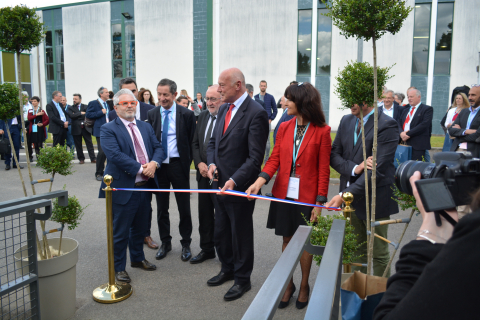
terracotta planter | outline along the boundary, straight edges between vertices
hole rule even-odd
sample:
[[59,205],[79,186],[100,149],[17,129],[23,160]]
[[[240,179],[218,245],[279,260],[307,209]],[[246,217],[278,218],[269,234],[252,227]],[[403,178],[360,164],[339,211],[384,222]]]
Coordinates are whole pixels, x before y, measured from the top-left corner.
[[[61,256],[50,259],[38,261],[38,265],[40,313],[42,319],[57,320],[61,320],[68,319],[74,316],[76,309],[76,264],[78,261],[78,242],[73,239],[63,237],[62,242],[62,250],[65,254]],[[17,268],[25,268],[24,273],[28,275],[28,262],[27,257],[28,251],[25,246],[16,251],[15,256]],[[59,238],[48,239],[48,244],[54,248],[58,248],[59,242]],[[40,242],[43,247],[43,241]]]

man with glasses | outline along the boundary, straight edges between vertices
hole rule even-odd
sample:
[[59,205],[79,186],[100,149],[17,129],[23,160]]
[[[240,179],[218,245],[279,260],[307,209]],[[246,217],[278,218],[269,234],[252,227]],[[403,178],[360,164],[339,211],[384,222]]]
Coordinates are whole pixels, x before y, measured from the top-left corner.
[[63,97],[61,91],[54,91],[52,94],[52,101],[46,105],[46,111],[50,121],[48,128],[48,132],[53,135],[53,146],[59,144],[63,147],[65,143],[67,136],[69,122],[67,121],[67,117],[65,111],[65,106],[61,102]]
[[97,93],[99,98],[95,100],[89,102],[86,113],[85,117],[96,121],[95,122],[93,128],[93,134],[96,138],[98,151],[96,159],[96,169],[95,176],[97,181],[102,181],[104,172],[105,164],[106,157],[103,151],[101,143],[100,130],[102,125],[108,122],[108,117],[109,107],[107,101],[109,98],[109,93],[108,89],[104,87],[100,87]]
[[[196,178],[199,189],[210,189],[212,188],[207,175],[208,171],[207,160],[207,146],[216,124],[216,119],[220,105],[222,104],[220,95],[217,91],[218,83],[208,88],[206,95],[206,102],[207,110],[202,112],[199,116],[192,144],[192,150],[194,163],[197,170]],[[200,244],[201,252],[196,256],[190,260],[190,263],[197,264],[209,259],[215,258],[214,235],[215,212],[214,210],[215,196],[211,194],[198,193],[198,214],[199,224]]]

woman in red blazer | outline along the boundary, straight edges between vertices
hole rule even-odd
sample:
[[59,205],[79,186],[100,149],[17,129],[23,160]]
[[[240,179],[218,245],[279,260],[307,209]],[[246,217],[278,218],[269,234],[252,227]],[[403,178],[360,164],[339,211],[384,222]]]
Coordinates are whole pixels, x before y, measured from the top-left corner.
[[[301,83],[288,86],[285,92],[287,113],[296,116],[289,121],[281,124],[278,131],[275,146],[272,153],[258,179],[246,192],[256,194],[264,184],[268,183],[278,169],[278,171],[272,191],[274,197],[284,199],[296,200],[302,202],[321,205],[327,201],[330,171],[330,162],[331,144],[330,127],[326,124],[319,92],[309,83]],[[314,221],[321,213],[321,209],[298,205],[271,202],[267,224],[267,228],[275,229],[275,234],[283,237],[282,251],[285,249],[299,225],[307,225],[305,220]],[[305,250],[300,260],[302,275],[302,281],[296,307],[301,310],[308,304],[309,290],[308,280],[313,257]],[[278,308],[285,308],[296,289],[292,277]],[[298,188],[294,187],[298,182]]]
[[45,111],[40,108],[39,105],[40,100],[37,96],[33,96],[31,100],[32,105],[33,109],[28,110],[28,119],[29,123],[28,134],[28,151],[31,163],[33,160],[33,156],[32,143],[34,144],[35,152],[37,159],[41,148],[43,148],[43,143],[46,138],[46,127],[49,123],[49,119]]

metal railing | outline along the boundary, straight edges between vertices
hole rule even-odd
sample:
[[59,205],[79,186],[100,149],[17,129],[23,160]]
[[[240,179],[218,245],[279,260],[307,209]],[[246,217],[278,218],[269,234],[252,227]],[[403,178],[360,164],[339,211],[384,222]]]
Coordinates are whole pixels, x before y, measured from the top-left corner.
[[[56,191],[49,193],[0,202],[0,319],[40,319],[40,311],[38,291],[38,274],[35,220],[48,220],[52,213],[51,199],[59,198],[59,205],[65,206],[68,202],[68,191]],[[44,208],[44,213],[36,213],[34,210]]]
[[310,299],[306,314],[305,319],[338,319],[342,268],[342,263],[343,247],[345,232],[345,221],[336,219],[333,222],[326,245],[325,247],[315,246],[310,243],[310,235],[312,231],[312,227],[300,226],[297,230],[248,309],[242,319],[272,319],[275,313],[302,254],[304,250],[315,255],[323,255],[316,281]]

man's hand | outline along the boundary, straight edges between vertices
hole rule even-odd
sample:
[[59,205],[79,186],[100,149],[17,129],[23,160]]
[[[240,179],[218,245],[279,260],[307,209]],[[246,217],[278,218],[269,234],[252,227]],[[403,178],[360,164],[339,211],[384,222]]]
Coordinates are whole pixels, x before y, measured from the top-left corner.
[[4,130],[0,129],[0,134],[4,134]]
[[356,175],[360,175],[364,170],[364,162],[363,162],[356,166],[354,172]]
[[216,194],[222,195],[223,192],[227,190],[233,190],[234,186],[235,188],[235,182],[234,184],[233,180],[229,179],[225,184],[223,188],[219,191],[221,192]]
[[85,115],[87,113],[85,112],[81,112],[82,115]]
[[103,108],[102,109],[103,114],[106,114],[107,110]]
[[465,135],[468,135],[476,133],[476,130],[472,129],[468,129],[465,131]]
[[371,156],[367,158],[367,168],[368,170],[372,170],[373,166],[373,156]]
[[64,123],[64,128],[68,128],[68,121],[67,121],[65,122]]
[[461,125],[456,124],[452,126],[454,127],[453,128],[459,129],[463,129],[459,126]]
[[272,120],[270,118],[269,120],[269,124],[271,124]]
[[201,175],[205,178],[207,178],[208,170],[208,169],[207,165],[203,162],[202,162],[198,164],[198,168]]
[[339,195],[335,195],[330,201],[325,204],[326,207],[340,207],[343,201],[342,197]]
[[209,168],[208,171],[207,176],[209,179],[213,179],[213,176],[216,169],[216,166],[212,164]]
[[405,131],[401,133],[400,136],[403,141],[406,141],[410,138],[407,134],[408,131],[405,132]]
[[156,170],[156,163],[154,162],[150,162],[141,166],[144,168],[142,173],[146,176],[150,178],[154,178]]

